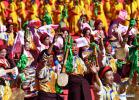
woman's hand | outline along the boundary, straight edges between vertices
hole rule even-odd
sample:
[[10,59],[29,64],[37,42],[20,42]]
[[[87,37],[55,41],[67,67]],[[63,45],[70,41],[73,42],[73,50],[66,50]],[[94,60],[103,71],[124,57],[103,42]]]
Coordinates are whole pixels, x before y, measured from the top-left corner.
[[98,74],[99,68],[100,67],[96,67],[96,63],[94,62],[93,62],[90,67],[91,70],[94,74],[95,72],[96,80],[96,81],[98,85],[97,84],[97,89],[100,90],[100,89],[103,85],[100,79]]
[[96,67],[96,63],[94,61],[92,64],[91,62],[90,68],[93,73],[97,74],[99,70],[99,67]]
[[11,73],[14,74],[16,74],[16,71],[14,67],[12,70],[11,68]]
[[11,73],[12,71],[12,69],[6,69],[5,72],[7,73]]
[[16,74],[16,72],[15,68],[11,69],[6,69],[5,72],[8,73]]

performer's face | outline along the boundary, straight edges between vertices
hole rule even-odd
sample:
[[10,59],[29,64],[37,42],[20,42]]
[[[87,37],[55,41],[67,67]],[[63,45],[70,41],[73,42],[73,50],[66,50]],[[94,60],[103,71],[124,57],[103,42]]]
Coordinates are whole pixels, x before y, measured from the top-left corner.
[[113,52],[112,51],[112,46],[109,44],[106,48],[106,52],[109,53]]
[[65,39],[68,35],[68,32],[66,31],[64,31],[63,36]]
[[41,4],[45,3],[42,1],[44,0],[41,0],[40,3]]
[[30,50],[30,43],[28,42],[25,43],[25,48],[26,50]]
[[101,30],[103,27],[103,23],[102,22],[98,25],[98,29]]
[[49,55],[49,56],[44,55],[43,58],[43,64],[46,65],[53,65],[53,55]]
[[46,37],[44,41],[45,46],[46,45],[49,45],[50,43],[50,38],[48,37]]
[[14,21],[11,19],[10,19],[6,22],[11,23]]
[[73,55],[78,55],[78,49],[74,44],[72,48]]
[[48,63],[51,65],[53,65],[54,61],[53,60],[53,55],[50,55],[48,58]]
[[85,36],[86,37],[88,37],[89,39],[91,31],[89,30],[87,30]]
[[105,80],[106,84],[112,85],[114,80],[113,72],[111,71],[109,71],[105,73]]
[[57,54],[58,61],[61,62],[63,61],[64,54],[59,54],[58,56]]
[[82,21],[85,23],[87,20],[88,19],[84,16],[83,18],[82,16]]
[[13,25],[10,25],[9,29],[12,33],[13,29]]
[[112,27],[112,32],[116,31],[118,27],[117,24],[114,24]]
[[5,57],[7,53],[6,49],[2,49],[0,52],[0,57]]

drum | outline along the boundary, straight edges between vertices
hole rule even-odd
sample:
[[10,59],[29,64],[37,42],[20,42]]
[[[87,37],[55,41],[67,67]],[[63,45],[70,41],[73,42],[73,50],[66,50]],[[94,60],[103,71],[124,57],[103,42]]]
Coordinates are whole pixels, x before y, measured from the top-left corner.
[[63,87],[67,85],[68,84],[68,80],[69,78],[68,74],[64,73],[60,73],[58,76],[57,82],[59,86]]

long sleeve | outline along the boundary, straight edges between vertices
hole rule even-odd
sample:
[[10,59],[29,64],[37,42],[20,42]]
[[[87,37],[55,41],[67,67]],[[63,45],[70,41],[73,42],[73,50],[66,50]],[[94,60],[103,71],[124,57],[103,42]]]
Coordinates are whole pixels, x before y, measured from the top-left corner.
[[6,74],[5,70],[2,68],[0,68],[0,77],[7,75]]
[[41,79],[47,78],[48,80],[47,76],[48,78],[48,69],[45,67],[41,69],[38,74],[38,78]]

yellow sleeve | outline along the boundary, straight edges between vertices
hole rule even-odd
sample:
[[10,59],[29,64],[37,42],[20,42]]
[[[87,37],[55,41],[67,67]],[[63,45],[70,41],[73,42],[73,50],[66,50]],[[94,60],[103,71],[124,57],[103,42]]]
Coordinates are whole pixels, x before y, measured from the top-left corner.
[[110,12],[111,7],[110,6],[110,1],[108,0],[104,3],[104,9],[106,12]]
[[116,10],[119,11],[123,9],[123,4],[122,3],[118,3],[116,6]]
[[73,1],[71,1],[68,6],[68,7],[70,10],[73,6]]
[[12,95],[12,91],[8,82],[6,82],[6,86],[3,88],[5,88],[4,91],[4,97],[3,95],[2,100],[10,100],[10,96]]
[[138,9],[139,12],[139,0],[136,0]]
[[25,3],[23,2],[21,2],[20,5],[22,9],[25,9]]
[[1,8],[3,10],[7,9],[6,8],[6,7],[3,2],[0,2]]
[[138,2],[134,1],[132,3],[132,13],[136,13],[137,11],[137,3]]

